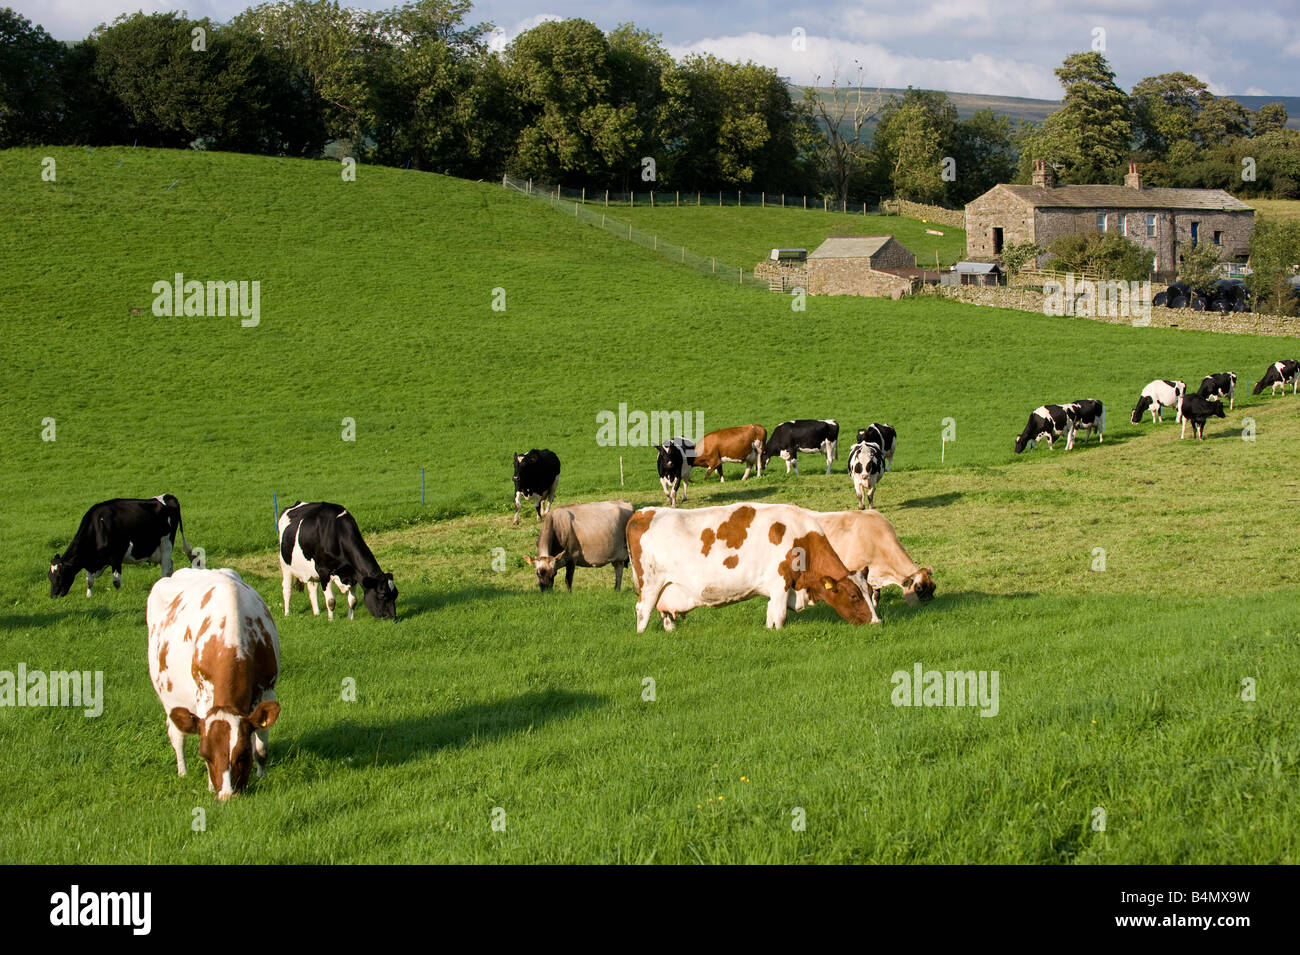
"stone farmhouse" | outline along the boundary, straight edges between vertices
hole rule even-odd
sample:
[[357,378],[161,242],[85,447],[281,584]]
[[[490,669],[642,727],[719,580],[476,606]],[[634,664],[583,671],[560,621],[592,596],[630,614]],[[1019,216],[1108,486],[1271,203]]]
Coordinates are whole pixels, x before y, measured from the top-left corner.
[[1064,234],[1115,231],[1153,253],[1153,273],[1172,273],[1178,269],[1183,249],[1208,242],[1218,248],[1221,262],[1246,262],[1254,223],[1254,209],[1221,189],[1143,188],[1136,163],[1131,163],[1123,185],[1056,185],[1054,171],[1040,158],[1035,163],[1031,185],[1000,184],[966,205],[967,258],[977,261],[993,261],[1007,244],[1033,240],[1045,247]]

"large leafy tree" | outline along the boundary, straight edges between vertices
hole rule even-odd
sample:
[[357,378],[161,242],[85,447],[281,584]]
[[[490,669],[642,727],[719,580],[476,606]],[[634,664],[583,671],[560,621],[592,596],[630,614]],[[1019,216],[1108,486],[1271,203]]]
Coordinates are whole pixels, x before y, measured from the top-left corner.
[[0,147],[51,141],[61,114],[59,71],[63,54],[62,46],[42,29],[9,8],[0,8]]
[[1251,241],[1250,260],[1253,273],[1248,280],[1248,284],[1257,301],[1255,310],[1267,313],[1293,315],[1297,310],[1297,303],[1291,280],[1296,274],[1295,269],[1300,260],[1300,221],[1275,218],[1267,218],[1256,224]]
[[334,0],[283,0],[249,8],[232,19],[231,28],[256,38],[287,78],[289,88],[315,123],[322,125],[325,135],[340,141],[345,152],[359,158],[367,152],[377,120],[379,62],[389,48],[381,33],[382,14],[343,8]]
[[1132,131],[1128,96],[1116,85],[1113,72],[1099,51],[1070,54],[1055,72],[1065,91],[1062,108],[1049,116],[1040,127],[1027,133],[1022,139],[1020,176],[1027,180],[1032,159],[1045,158],[1056,167],[1060,181],[1078,183],[1111,181],[1122,166],[1131,149]]
[[1201,96],[1206,93],[1206,84],[1194,76],[1179,71],[1145,78],[1134,86],[1131,97],[1132,121],[1136,146],[1153,157],[1164,156],[1174,144],[1191,140],[1201,106]]
[[667,155],[660,181],[665,187],[706,190],[729,189],[796,192],[809,188],[806,148],[812,122],[810,114],[792,100],[788,87],[774,70],[751,63],[729,63],[712,56],[689,55],[664,75],[664,117]]
[[470,90],[475,86],[475,72],[487,55],[484,39],[490,24],[463,25],[471,6],[468,0],[421,0],[380,13],[375,26],[386,45],[373,56],[371,80],[375,115],[374,125],[370,132],[376,143],[376,160],[393,164],[411,163],[415,167],[464,174],[475,171]]
[[519,35],[506,51],[505,60],[512,91],[519,100],[523,121],[509,169],[517,175],[556,181],[565,180],[588,183],[608,183],[633,164],[639,137],[636,106],[618,103],[612,93],[612,69],[609,41],[600,29],[588,21],[573,18],[543,23]]
[[1237,101],[1228,97],[1216,97],[1206,91],[1200,94],[1200,108],[1193,126],[1193,132],[1196,142],[1203,148],[1213,147],[1228,140],[1246,136],[1250,130],[1251,113]]
[[[95,73],[107,91],[122,105],[133,127],[131,133],[149,143],[167,146],[207,145],[217,148],[256,150],[262,138],[263,112],[268,96],[258,68],[259,51],[255,43],[206,19],[191,21],[175,13],[139,14],[118,17],[110,26],[98,28],[92,36],[96,43]],[[194,29],[203,30],[202,43],[196,43]]]

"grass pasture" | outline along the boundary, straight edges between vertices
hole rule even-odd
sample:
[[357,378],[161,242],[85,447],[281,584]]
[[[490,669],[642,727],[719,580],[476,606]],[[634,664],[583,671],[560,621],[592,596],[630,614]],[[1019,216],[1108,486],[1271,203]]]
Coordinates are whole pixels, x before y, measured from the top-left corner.
[[1252,198],[1247,200],[1248,204],[1255,208],[1258,216],[1262,218],[1300,219],[1300,200]]
[[[695,206],[682,197],[683,206],[670,205],[673,197],[669,193],[664,203],[656,206],[611,207],[610,216],[678,245],[684,245],[696,253],[718,257],[718,261],[750,270],[760,261],[767,259],[773,248],[806,248],[810,252],[832,235],[893,235],[915,255],[918,266],[934,269],[936,252],[944,268],[965,258],[966,237],[963,229],[901,216],[856,215],[790,207]],[[942,232],[941,236],[928,234],[927,228]]]
[[[1298,861],[1297,727],[1299,565],[1285,527],[1299,493],[1292,452],[1300,438],[1300,397],[1246,398],[1200,442],[1178,440],[1177,426],[1127,423],[1136,394],[1149,379],[1230,370],[1254,378],[1300,342],[1098,323],[929,300],[817,299],[792,313],[789,298],[717,282],[492,185],[368,167],[346,184],[334,164],[164,150],[1,151],[0,302],[5,414],[0,420],[0,670],[103,670],[106,706],[96,720],[67,709],[0,708],[0,862],[887,862],[1186,863]],[[834,510],[855,503],[844,468],[852,432],[876,419],[899,428],[899,452],[876,497],[914,557],[935,569],[938,597],[921,609],[886,595],[884,628],[852,628],[819,606],[768,632],[761,601],[692,613],[675,633],[634,633],[632,590],[614,593],[610,569],[578,570],[574,593],[539,594],[523,557],[536,539],[532,513],[511,527],[510,453],[544,445],[563,459],[558,503],[625,496],[638,505],[663,503],[649,450],[597,444],[597,413],[627,407],[703,412],[705,428],[802,416],[839,419],[842,454],[829,477],[807,456],[800,475],[691,485],[687,506],[758,499]],[[145,659],[144,603],[157,568],[127,566],[122,587],[50,601],[44,569],[95,500],[169,492],[180,497],[189,541],[257,587],[280,620],[282,719],[271,732],[270,776],[225,806],[211,799],[192,741],[189,776],[178,779]],[[281,620],[271,495],[346,503],[400,589],[398,622],[312,619],[303,593]],[[262,281],[261,321],[149,315],[153,282],[185,277]],[[1014,455],[1011,442],[1038,403],[1100,397],[1110,410],[1105,444]],[[890,705],[892,673],[925,669],[999,671],[1000,711]],[[682,218],[670,240],[750,266],[763,254],[772,210],[720,209],[737,227]],[[940,464],[942,419],[954,418],[958,436]],[[58,182],[41,182],[40,158],[57,158]],[[1240,699],[1244,677],[1257,681],[1257,700]],[[356,702],[340,699],[344,679],[356,680]],[[355,419],[356,441],[342,441],[343,418]]]

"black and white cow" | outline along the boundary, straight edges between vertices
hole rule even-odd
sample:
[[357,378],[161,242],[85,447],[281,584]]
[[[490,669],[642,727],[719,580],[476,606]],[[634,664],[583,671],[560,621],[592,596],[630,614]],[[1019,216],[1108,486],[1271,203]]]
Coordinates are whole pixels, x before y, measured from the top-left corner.
[[85,570],[87,597],[91,597],[94,579],[107,567],[112,569],[114,587],[120,589],[122,563],[156,562],[162,565],[162,577],[170,576],[173,568],[172,555],[176,534],[180,533],[185,555],[193,562],[194,554],[184,536],[178,499],[169,493],[148,499],[113,499],[96,504],[86,512],[74,537],[63,555],[56,554],[52,559],[48,574],[51,585],[51,598],[67,595],[78,572]]
[[290,593],[295,580],[306,585],[314,616],[319,614],[316,586],[323,583],[328,620],[332,620],[335,604],[332,586],[336,586],[348,598],[348,618],[353,619],[356,602],[355,585],[361,583],[365,606],[376,619],[395,619],[397,592],[391,573],[385,573],[362,538],[356,521],[348,511],[340,505],[323,502],[297,502],[282,513],[278,522],[285,617],[289,614]]
[[1099,443],[1104,443],[1104,407],[1102,401],[1095,399],[1082,399],[1063,406],[1072,423],[1071,431],[1067,444],[1067,450],[1072,449],[1075,435],[1080,430],[1085,430],[1085,444],[1090,438],[1091,433],[1095,430],[1099,436]]
[[515,513],[513,524],[518,525],[521,500],[528,499],[534,501],[539,522],[543,513],[543,502],[548,511],[553,503],[561,467],[558,455],[547,449],[533,449],[525,454],[513,455],[515,498]]
[[1234,373],[1229,372],[1208,375],[1203,379],[1197,392],[1200,397],[1212,400],[1221,400],[1225,397],[1229,399],[1229,410],[1232,410],[1235,402],[1235,390],[1237,377]]
[[1180,438],[1185,438],[1187,422],[1192,420],[1194,436],[1200,440],[1204,440],[1204,429],[1207,419],[1212,416],[1223,418],[1225,414],[1221,401],[1208,399],[1196,394],[1183,396],[1180,409],[1182,422],[1182,432]]
[[695,445],[690,439],[678,436],[656,447],[658,455],[657,470],[665,494],[670,507],[676,507],[679,493],[682,501],[686,501],[686,485],[689,481],[695,455]]
[[838,423],[829,419],[799,419],[781,423],[774,429],[770,438],[766,441],[761,458],[761,469],[765,471],[771,458],[778,456],[785,462],[788,474],[793,466],[794,473],[798,474],[798,453],[823,453],[826,458],[826,474],[830,474],[832,462],[838,455]]
[[857,443],[868,442],[874,444],[881,449],[885,459],[885,469],[888,470],[896,449],[897,439],[896,430],[887,424],[874,423],[868,428],[859,430],[857,434]]
[[1275,362],[1268,368],[1253,390],[1254,395],[1260,395],[1265,387],[1271,387],[1271,394],[1275,396],[1280,385],[1284,395],[1286,383],[1292,383],[1294,395],[1300,386],[1300,361],[1290,359]]
[[1073,421],[1062,405],[1046,405],[1041,406],[1031,413],[1024,429],[1015,441],[1014,449],[1017,454],[1034,447],[1038,440],[1046,438],[1049,443],[1049,450],[1053,447],[1054,439],[1063,434],[1067,434],[1067,448],[1073,435]]
[[[1144,412],[1149,408],[1151,412],[1153,424],[1164,419],[1162,413],[1165,407],[1179,408],[1182,396],[1186,393],[1186,383],[1178,380],[1156,379],[1149,383],[1142,391],[1138,402],[1131,416],[1131,423],[1136,424],[1141,422]],[[1176,415],[1175,422],[1180,420],[1180,412]]]
[[886,459],[884,453],[876,443],[865,441],[859,441],[852,446],[848,461],[848,469],[860,508],[874,507],[874,493],[876,486],[885,470]]

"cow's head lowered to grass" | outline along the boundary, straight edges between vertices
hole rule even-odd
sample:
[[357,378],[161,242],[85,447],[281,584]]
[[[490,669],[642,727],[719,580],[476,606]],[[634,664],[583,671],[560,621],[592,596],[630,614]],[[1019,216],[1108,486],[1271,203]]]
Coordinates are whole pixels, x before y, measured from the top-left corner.
[[825,602],[843,619],[855,625],[880,622],[873,604],[851,578],[823,533],[816,531],[795,539],[779,569],[791,590],[806,590],[810,603]]
[[539,589],[545,591],[553,588],[555,578],[560,568],[564,565],[565,554],[563,551],[553,556],[541,556],[533,557],[529,555],[525,555],[524,559],[535,568]]
[[250,714],[244,715],[229,707],[218,707],[211,710],[201,719],[186,707],[176,707],[169,711],[169,719],[182,733],[200,735],[199,752],[206,764],[211,788],[223,802],[247,787],[253,756],[253,734],[274,724],[280,714],[280,704],[272,700],[259,703]]
[[55,554],[52,559],[48,574],[51,587],[50,598],[58,598],[66,595],[69,591],[77,573],[77,569],[69,563],[65,563],[61,555]]
[[398,594],[391,572],[378,576],[367,577],[362,580],[364,603],[371,615],[377,619],[396,619],[396,602]]
[[934,569],[928,567],[922,567],[903,581],[903,588],[905,600],[913,606],[928,602],[933,599],[936,589],[932,574]]

